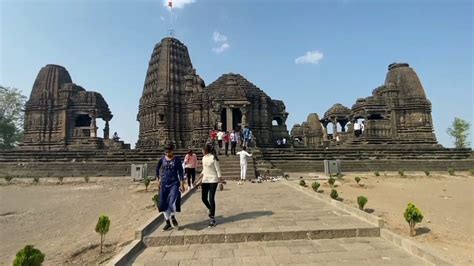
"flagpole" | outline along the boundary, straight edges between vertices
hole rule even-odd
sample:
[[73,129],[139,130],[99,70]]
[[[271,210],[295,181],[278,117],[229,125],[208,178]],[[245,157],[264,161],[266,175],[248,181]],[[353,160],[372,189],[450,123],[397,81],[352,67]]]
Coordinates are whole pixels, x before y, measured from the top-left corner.
[[174,37],[173,22],[173,9],[172,0],[169,0],[168,5],[170,8],[170,32],[169,30],[170,37]]

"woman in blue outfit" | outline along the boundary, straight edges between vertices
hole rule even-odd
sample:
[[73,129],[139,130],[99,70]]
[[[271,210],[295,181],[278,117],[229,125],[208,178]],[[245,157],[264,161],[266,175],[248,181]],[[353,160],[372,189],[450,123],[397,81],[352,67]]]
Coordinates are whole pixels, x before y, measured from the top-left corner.
[[181,211],[180,201],[181,199],[181,194],[184,190],[183,169],[181,160],[178,156],[174,156],[173,150],[175,150],[171,144],[166,148],[164,157],[159,159],[156,171],[157,179],[159,183],[159,197],[160,201],[158,207],[159,211],[164,213],[166,223],[163,229],[165,231],[178,227],[178,223],[176,219],[176,213]]

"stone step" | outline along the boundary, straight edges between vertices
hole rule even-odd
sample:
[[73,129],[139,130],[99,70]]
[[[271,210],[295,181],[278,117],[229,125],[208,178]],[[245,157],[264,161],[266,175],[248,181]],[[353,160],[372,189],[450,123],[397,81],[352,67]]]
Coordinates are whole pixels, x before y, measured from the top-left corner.
[[261,241],[298,240],[307,240],[328,239],[358,237],[375,237],[380,236],[380,228],[373,226],[346,228],[337,228],[337,225],[327,226],[318,226],[316,225],[312,228],[293,226],[282,226],[277,228],[268,230],[264,228],[254,229],[256,228],[243,229],[235,228],[219,229],[219,226],[207,229],[202,232],[187,232],[178,230],[174,230],[158,235],[146,236],[143,240],[144,244],[149,247],[176,245],[201,244],[234,243]]

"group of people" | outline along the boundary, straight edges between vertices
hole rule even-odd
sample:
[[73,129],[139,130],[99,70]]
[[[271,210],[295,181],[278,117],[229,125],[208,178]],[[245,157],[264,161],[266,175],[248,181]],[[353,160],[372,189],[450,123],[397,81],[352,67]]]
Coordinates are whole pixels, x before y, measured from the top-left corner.
[[[188,188],[193,188],[195,183],[196,174],[196,170],[198,166],[198,160],[197,155],[190,148],[184,159],[184,164],[180,157],[174,155],[174,147],[170,143],[165,150],[165,155],[159,159],[156,170],[156,175],[159,185],[159,199],[158,210],[164,214],[165,224],[162,231],[168,231],[179,226],[178,222],[176,218],[176,213],[181,211],[181,195],[185,190],[185,174],[188,184]],[[209,223],[209,227],[216,226],[215,214],[216,212],[216,205],[215,196],[219,183],[224,183],[221,173],[218,154],[212,143],[207,143],[202,150],[203,155],[202,160],[202,171],[200,174],[202,194],[201,199],[208,211]],[[247,164],[247,158],[253,156],[246,151],[246,146],[243,146],[241,151],[234,153],[240,157],[241,177],[241,181],[246,180]]]
[[277,147],[286,146],[287,144],[287,140],[285,137],[281,139],[279,139],[276,141]]
[[232,130],[233,131],[212,130],[210,134],[210,139],[212,144],[217,144],[219,148],[218,153],[224,148],[225,150],[225,155],[228,156],[229,146],[230,144],[230,151],[231,155],[237,155],[236,149],[238,144],[242,147],[250,148],[253,144],[254,137],[251,129],[245,126],[243,130],[238,131]]

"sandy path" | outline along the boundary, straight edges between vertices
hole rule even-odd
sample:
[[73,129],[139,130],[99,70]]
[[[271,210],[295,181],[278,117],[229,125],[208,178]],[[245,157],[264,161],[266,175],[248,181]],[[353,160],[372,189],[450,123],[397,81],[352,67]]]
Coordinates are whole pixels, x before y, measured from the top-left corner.
[[[408,226],[402,215],[409,201],[413,203],[422,211],[424,217],[423,222],[417,225],[418,236],[412,238],[426,247],[443,256],[456,265],[473,265],[474,235],[474,178],[466,173],[458,173],[454,176],[450,176],[445,173],[431,173],[430,177],[426,177],[424,173],[407,172],[404,179],[393,173],[380,173],[382,176],[377,177],[372,173],[344,173],[343,181],[336,183],[340,185],[336,189],[347,204],[357,207],[356,198],[361,195],[368,197],[366,208],[374,209],[374,214],[385,219],[387,227],[398,234],[409,237]],[[298,178],[303,175],[305,178],[317,175],[323,177],[323,173],[305,174],[296,173],[290,176]],[[361,177],[363,186],[358,186],[354,180],[355,175]],[[330,188],[325,184],[321,186],[325,194],[329,194]]]
[[[151,200],[153,191],[145,192],[143,184],[133,183],[130,178],[122,177],[118,178],[91,178],[90,182],[86,184],[83,179],[65,179],[66,183],[58,186],[56,180],[43,181],[38,185],[19,184],[20,180],[13,181],[17,184],[6,185],[3,179],[0,188],[0,236],[2,240],[0,246],[0,262],[4,265],[10,265],[17,251],[27,244],[33,244],[46,254],[46,264],[83,263],[91,263],[106,259],[134,237],[134,230],[151,217],[156,212]],[[110,230],[106,237],[106,243],[113,244],[106,250],[110,253],[98,258],[96,250],[90,250],[87,255],[71,260],[72,254],[99,242],[99,235],[94,231],[98,218],[102,214],[107,214],[111,220]]]

